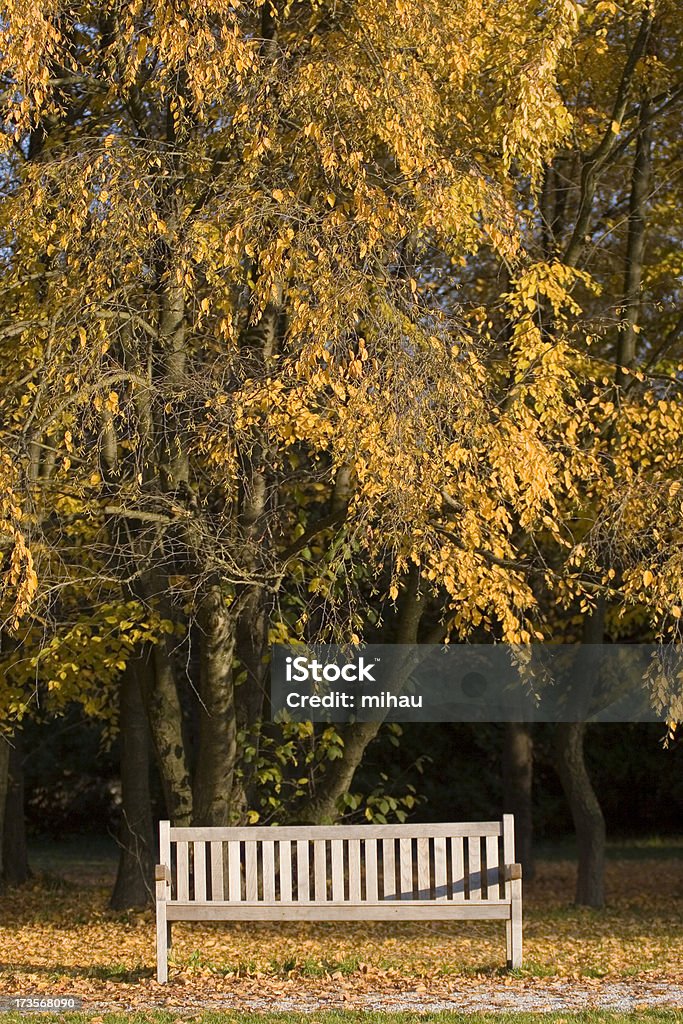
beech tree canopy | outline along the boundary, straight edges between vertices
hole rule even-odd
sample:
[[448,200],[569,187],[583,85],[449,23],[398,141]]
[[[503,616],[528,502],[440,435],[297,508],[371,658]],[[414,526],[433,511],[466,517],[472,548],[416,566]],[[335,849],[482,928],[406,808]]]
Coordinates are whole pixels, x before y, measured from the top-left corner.
[[[268,647],[273,641],[366,640],[397,642],[576,640],[598,613],[610,638],[679,639],[683,598],[680,208],[681,21],[674,2],[419,0],[248,2],[213,0],[83,3],[7,0],[1,22],[0,503],[5,634],[0,702],[7,723],[77,702],[116,728],[120,674],[134,671],[142,691],[171,817],[209,825],[277,811],[286,797],[302,820],[334,816],[376,726],[315,733],[302,727],[264,730]],[[683,717],[681,681],[652,675],[652,698],[674,721]],[[196,748],[190,757],[182,717],[189,703],[197,717]]]

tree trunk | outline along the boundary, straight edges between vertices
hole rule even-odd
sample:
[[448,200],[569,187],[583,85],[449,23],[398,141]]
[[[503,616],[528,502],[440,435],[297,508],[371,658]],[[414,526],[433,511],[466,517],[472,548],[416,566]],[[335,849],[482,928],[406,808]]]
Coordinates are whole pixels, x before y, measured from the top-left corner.
[[381,726],[381,722],[352,723],[339,731],[344,741],[342,758],[328,762],[323,776],[317,785],[315,794],[301,811],[297,815],[297,822],[301,824],[318,825],[335,823],[339,817],[338,799],[349,790],[355,773],[361,762],[368,745],[376,736]]
[[9,783],[9,765],[10,743],[9,738],[4,735],[0,735],[0,891],[2,891],[4,874],[3,848],[4,844],[4,835],[5,817],[7,794]]
[[186,752],[182,713],[172,662],[165,642],[150,645],[151,650],[146,651],[140,663],[141,690],[149,724],[152,741],[160,775],[168,818],[177,826],[186,826],[192,823],[192,790]]
[[[367,748],[380,730],[382,722],[349,723],[339,731],[343,741],[342,756],[327,763],[308,802],[297,814],[297,821],[306,824],[329,824],[339,819],[338,799],[349,791],[354,775],[361,762]],[[420,573],[418,567],[413,566],[408,574],[405,587],[400,597],[398,620],[394,642],[403,645],[416,645],[418,630],[424,607],[419,594]],[[394,679],[395,692],[399,692],[409,677],[413,664],[409,656],[400,672],[406,679]]]
[[646,96],[640,105],[639,126],[632,175],[629,208],[628,233],[624,277],[625,325],[617,340],[617,384],[626,385],[629,379],[623,369],[633,367],[636,359],[638,324],[640,316],[644,250],[645,246],[645,208],[650,190],[651,166],[652,123],[649,119],[650,105]]
[[6,795],[2,858],[3,866],[3,880],[9,886],[19,886],[28,880],[31,873],[29,868],[26,835],[24,804],[23,735],[20,728],[16,728],[9,754],[7,795]]
[[136,663],[131,660],[122,678],[120,692],[120,742],[122,801],[122,815],[119,836],[120,851],[117,877],[110,903],[112,910],[146,906],[153,899],[154,840],[149,778],[149,731]]
[[602,907],[604,903],[604,875],[606,832],[604,818],[585,763],[584,750],[586,719],[590,716],[595,664],[591,646],[601,644],[604,640],[605,613],[606,609],[604,597],[600,597],[593,612],[584,619],[582,643],[587,645],[585,663],[581,665],[581,653],[576,659],[574,668],[584,692],[578,691],[580,721],[559,723],[556,730],[556,768],[570,807],[577,837],[578,857],[578,869],[575,902],[579,905]]
[[578,869],[575,899],[576,904],[599,908],[604,905],[604,876],[606,832],[603,814],[585,765],[584,752],[585,722],[558,724],[556,731],[556,766],[566,796],[569,803],[576,833],[578,850]]
[[193,824],[211,826],[235,824],[243,812],[235,784],[235,772],[237,753],[237,725],[235,715],[233,661],[235,646],[234,623],[218,583],[208,587],[200,606],[199,623],[202,631],[200,673],[200,711],[197,764],[195,770]]
[[525,881],[533,878],[535,869],[533,853],[533,813],[532,794],[533,772],[533,743],[532,728],[529,723],[511,722],[505,724],[502,764],[503,772],[504,811],[515,815],[515,842],[516,860],[522,864]]

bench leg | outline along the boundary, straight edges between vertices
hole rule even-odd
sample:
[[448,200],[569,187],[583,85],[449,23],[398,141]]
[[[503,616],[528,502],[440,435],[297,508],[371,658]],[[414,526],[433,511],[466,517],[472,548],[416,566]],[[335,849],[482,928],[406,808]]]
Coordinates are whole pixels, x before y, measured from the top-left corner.
[[512,882],[511,918],[506,922],[506,938],[508,966],[512,969],[522,968],[522,914],[521,879],[517,879]]
[[166,906],[164,902],[157,903],[156,911],[157,949],[156,947],[157,963],[157,981],[160,983],[166,983],[168,979],[168,943],[170,931],[170,926],[166,918]]

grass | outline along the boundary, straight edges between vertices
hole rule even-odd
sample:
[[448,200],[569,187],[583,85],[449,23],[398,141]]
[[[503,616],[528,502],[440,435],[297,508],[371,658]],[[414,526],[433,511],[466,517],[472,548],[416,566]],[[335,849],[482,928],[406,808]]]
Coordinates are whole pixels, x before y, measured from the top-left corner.
[[[608,861],[640,860],[670,860],[683,859],[683,836],[651,836],[634,839],[613,839],[607,843],[606,854]],[[540,860],[551,861],[575,860],[577,855],[576,841],[574,837],[568,837],[551,843],[537,843],[536,853]]]

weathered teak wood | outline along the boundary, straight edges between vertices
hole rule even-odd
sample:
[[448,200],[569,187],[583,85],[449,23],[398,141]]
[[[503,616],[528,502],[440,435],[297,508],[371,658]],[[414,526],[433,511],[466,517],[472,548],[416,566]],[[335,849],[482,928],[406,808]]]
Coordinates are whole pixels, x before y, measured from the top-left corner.
[[382,861],[383,893],[385,899],[392,899],[396,897],[395,857],[395,844],[393,836],[391,839],[383,838],[382,845]]
[[167,965],[168,953],[171,943],[170,927],[166,911],[172,896],[171,850],[170,845],[170,823],[166,821],[160,821],[160,856],[161,864],[156,866],[155,875],[157,969],[157,978],[160,983],[166,983],[168,969]]
[[267,903],[271,903],[275,901],[275,872],[274,841],[266,841],[262,843],[263,893],[263,900]]
[[451,861],[452,869],[451,873],[453,894],[453,899],[461,901],[465,899],[465,875],[464,862],[463,841],[463,837],[456,837],[451,840]]
[[333,840],[331,844],[332,868],[332,900],[335,902],[344,902],[344,897],[343,849],[344,845],[343,840]]
[[256,842],[245,842],[245,880],[246,900],[250,902],[255,902],[258,898],[257,848]]
[[223,862],[223,846],[222,842],[211,841],[210,845],[211,849],[211,882],[212,900],[217,900],[222,901],[224,897]]
[[297,903],[306,902],[310,900],[310,870],[309,847],[308,840],[297,840]]
[[371,905],[336,904],[331,902],[285,905],[278,902],[268,905],[261,902],[250,904],[243,901],[238,904],[225,903],[221,904],[208,903],[200,904],[191,901],[186,903],[169,903],[167,911],[170,920],[320,920],[324,921],[351,920],[465,920],[485,919],[503,920],[509,917],[510,907],[504,902],[474,905],[451,903],[445,907],[440,904],[424,901],[399,901],[395,900]]
[[486,853],[486,881],[488,898],[495,898],[500,896],[499,889],[499,862],[498,837],[486,837],[485,841]]
[[228,870],[229,900],[238,902],[241,898],[241,872],[240,843],[232,841],[228,843]]
[[365,866],[365,898],[367,902],[378,902],[378,870],[377,847],[377,840],[368,838],[364,842]]
[[468,851],[468,868],[469,890],[469,899],[473,901],[478,901],[482,899],[481,882],[481,866],[480,843],[479,837],[471,837],[467,839]]
[[193,843],[194,877],[194,899],[199,902],[206,901],[207,897],[206,878],[206,846],[205,842],[201,841]]
[[430,888],[430,867],[429,844],[429,838],[425,837],[420,837],[417,841],[417,865],[418,887],[418,899],[429,899],[431,895]]
[[280,884],[280,898],[282,902],[292,902],[292,844],[290,840],[286,840],[278,842],[279,850]]
[[324,903],[327,899],[327,891],[326,844],[325,840],[315,840],[313,844],[314,848],[314,881],[315,901]]
[[413,872],[412,843],[410,838],[401,838],[399,842],[400,872],[400,899],[413,899]]
[[170,827],[170,838],[172,842],[182,841],[213,840],[261,841],[272,839],[275,827],[278,839],[309,839],[322,840],[362,838],[371,837],[382,839],[389,838],[398,839],[405,835],[417,838],[421,836],[434,837],[457,837],[501,835],[501,820],[494,821],[463,823],[429,823],[378,825],[296,826],[195,827]]
[[189,867],[188,842],[184,841],[177,843],[176,853],[177,857],[177,897],[180,901],[189,899]]
[[361,826],[214,828],[171,828],[168,822],[160,822],[160,862],[155,873],[157,917],[157,978],[165,983],[172,921],[287,920],[504,920],[508,966],[515,968],[522,965],[522,916],[521,867],[514,862],[514,823],[510,814],[497,822]]
[[349,902],[354,903],[361,903],[361,840],[349,840],[348,845],[349,883]]

